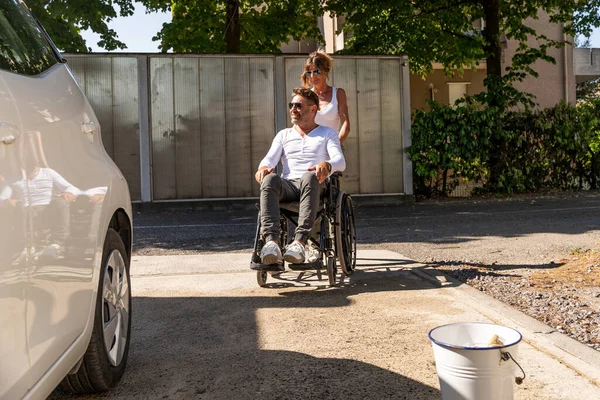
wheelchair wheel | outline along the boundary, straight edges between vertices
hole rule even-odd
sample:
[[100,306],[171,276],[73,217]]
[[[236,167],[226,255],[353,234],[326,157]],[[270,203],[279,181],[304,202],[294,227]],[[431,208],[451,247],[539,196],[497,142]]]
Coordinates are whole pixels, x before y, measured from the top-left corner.
[[260,287],[262,287],[266,286],[267,281],[268,273],[267,271],[257,271],[257,282]]
[[334,256],[327,256],[326,258],[326,262],[327,272],[329,284],[331,286],[335,286],[336,282],[337,269],[336,266],[336,261]]
[[337,198],[336,211],[335,241],[336,253],[340,263],[341,270],[345,276],[351,275],[355,268],[356,264],[356,234],[354,220],[354,208],[352,200],[348,194],[341,192]]

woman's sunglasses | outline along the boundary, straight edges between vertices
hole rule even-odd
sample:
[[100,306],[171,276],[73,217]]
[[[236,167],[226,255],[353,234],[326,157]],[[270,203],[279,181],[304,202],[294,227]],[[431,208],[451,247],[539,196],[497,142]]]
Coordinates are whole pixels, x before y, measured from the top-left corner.
[[308,77],[312,76],[313,75],[320,75],[320,70],[318,69],[316,69],[311,72],[312,71],[305,71],[305,75]]

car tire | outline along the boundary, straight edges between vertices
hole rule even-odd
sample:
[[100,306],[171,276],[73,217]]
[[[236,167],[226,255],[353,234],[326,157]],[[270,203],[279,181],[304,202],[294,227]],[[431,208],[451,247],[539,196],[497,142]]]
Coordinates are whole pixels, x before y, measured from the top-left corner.
[[129,259],[123,241],[115,230],[109,229],[105,238],[95,311],[94,326],[90,342],[77,372],[67,375],[59,386],[62,390],[74,393],[94,393],[106,391],[118,383],[124,372],[129,350],[131,326],[131,292],[129,268]]

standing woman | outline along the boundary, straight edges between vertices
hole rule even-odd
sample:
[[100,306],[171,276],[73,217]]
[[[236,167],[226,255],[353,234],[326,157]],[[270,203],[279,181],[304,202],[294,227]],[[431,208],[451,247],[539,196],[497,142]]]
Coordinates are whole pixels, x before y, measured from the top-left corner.
[[333,87],[327,84],[327,78],[333,66],[333,60],[329,55],[321,51],[317,51],[310,54],[306,61],[301,79],[304,87],[309,88],[316,93],[319,99],[319,109],[315,118],[315,122],[320,125],[329,127],[337,132],[342,145],[349,135],[350,131],[350,123],[348,115],[348,110],[347,97],[344,89]]
[[[309,88],[316,93],[319,99],[319,107],[315,119],[315,123],[328,127],[337,132],[341,145],[346,140],[350,132],[350,123],[348,113],[347,97],[344,89],[333,87],[327,84],[328,76],[333,66],[333,60],[327,53],[320,51],[316,51],[311,53],[305,63],[303,72],[301,78],[303,87]],[[321,255],[319,250],[311,240],[309,247],[307,246],[306,256],[307,262],[314,262],[318,260]],[[316,235],[317,230],[313,229],[312,236]]]

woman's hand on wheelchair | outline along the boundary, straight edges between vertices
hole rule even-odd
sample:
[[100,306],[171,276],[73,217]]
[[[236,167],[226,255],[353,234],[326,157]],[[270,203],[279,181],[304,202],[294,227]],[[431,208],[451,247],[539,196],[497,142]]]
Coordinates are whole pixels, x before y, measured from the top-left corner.
[[332,165],[325,161],[308,168],[309,171],[314,171],[316,172],[316,176],[320,184],[324,182],[325,180],[329,175],[331,171],[331,166]]
[[266,175],[267,175],[273,172],[274,170],[274,168],[262,167],[264,168],[259,169],[255,174],[255,180],[260,184]]

